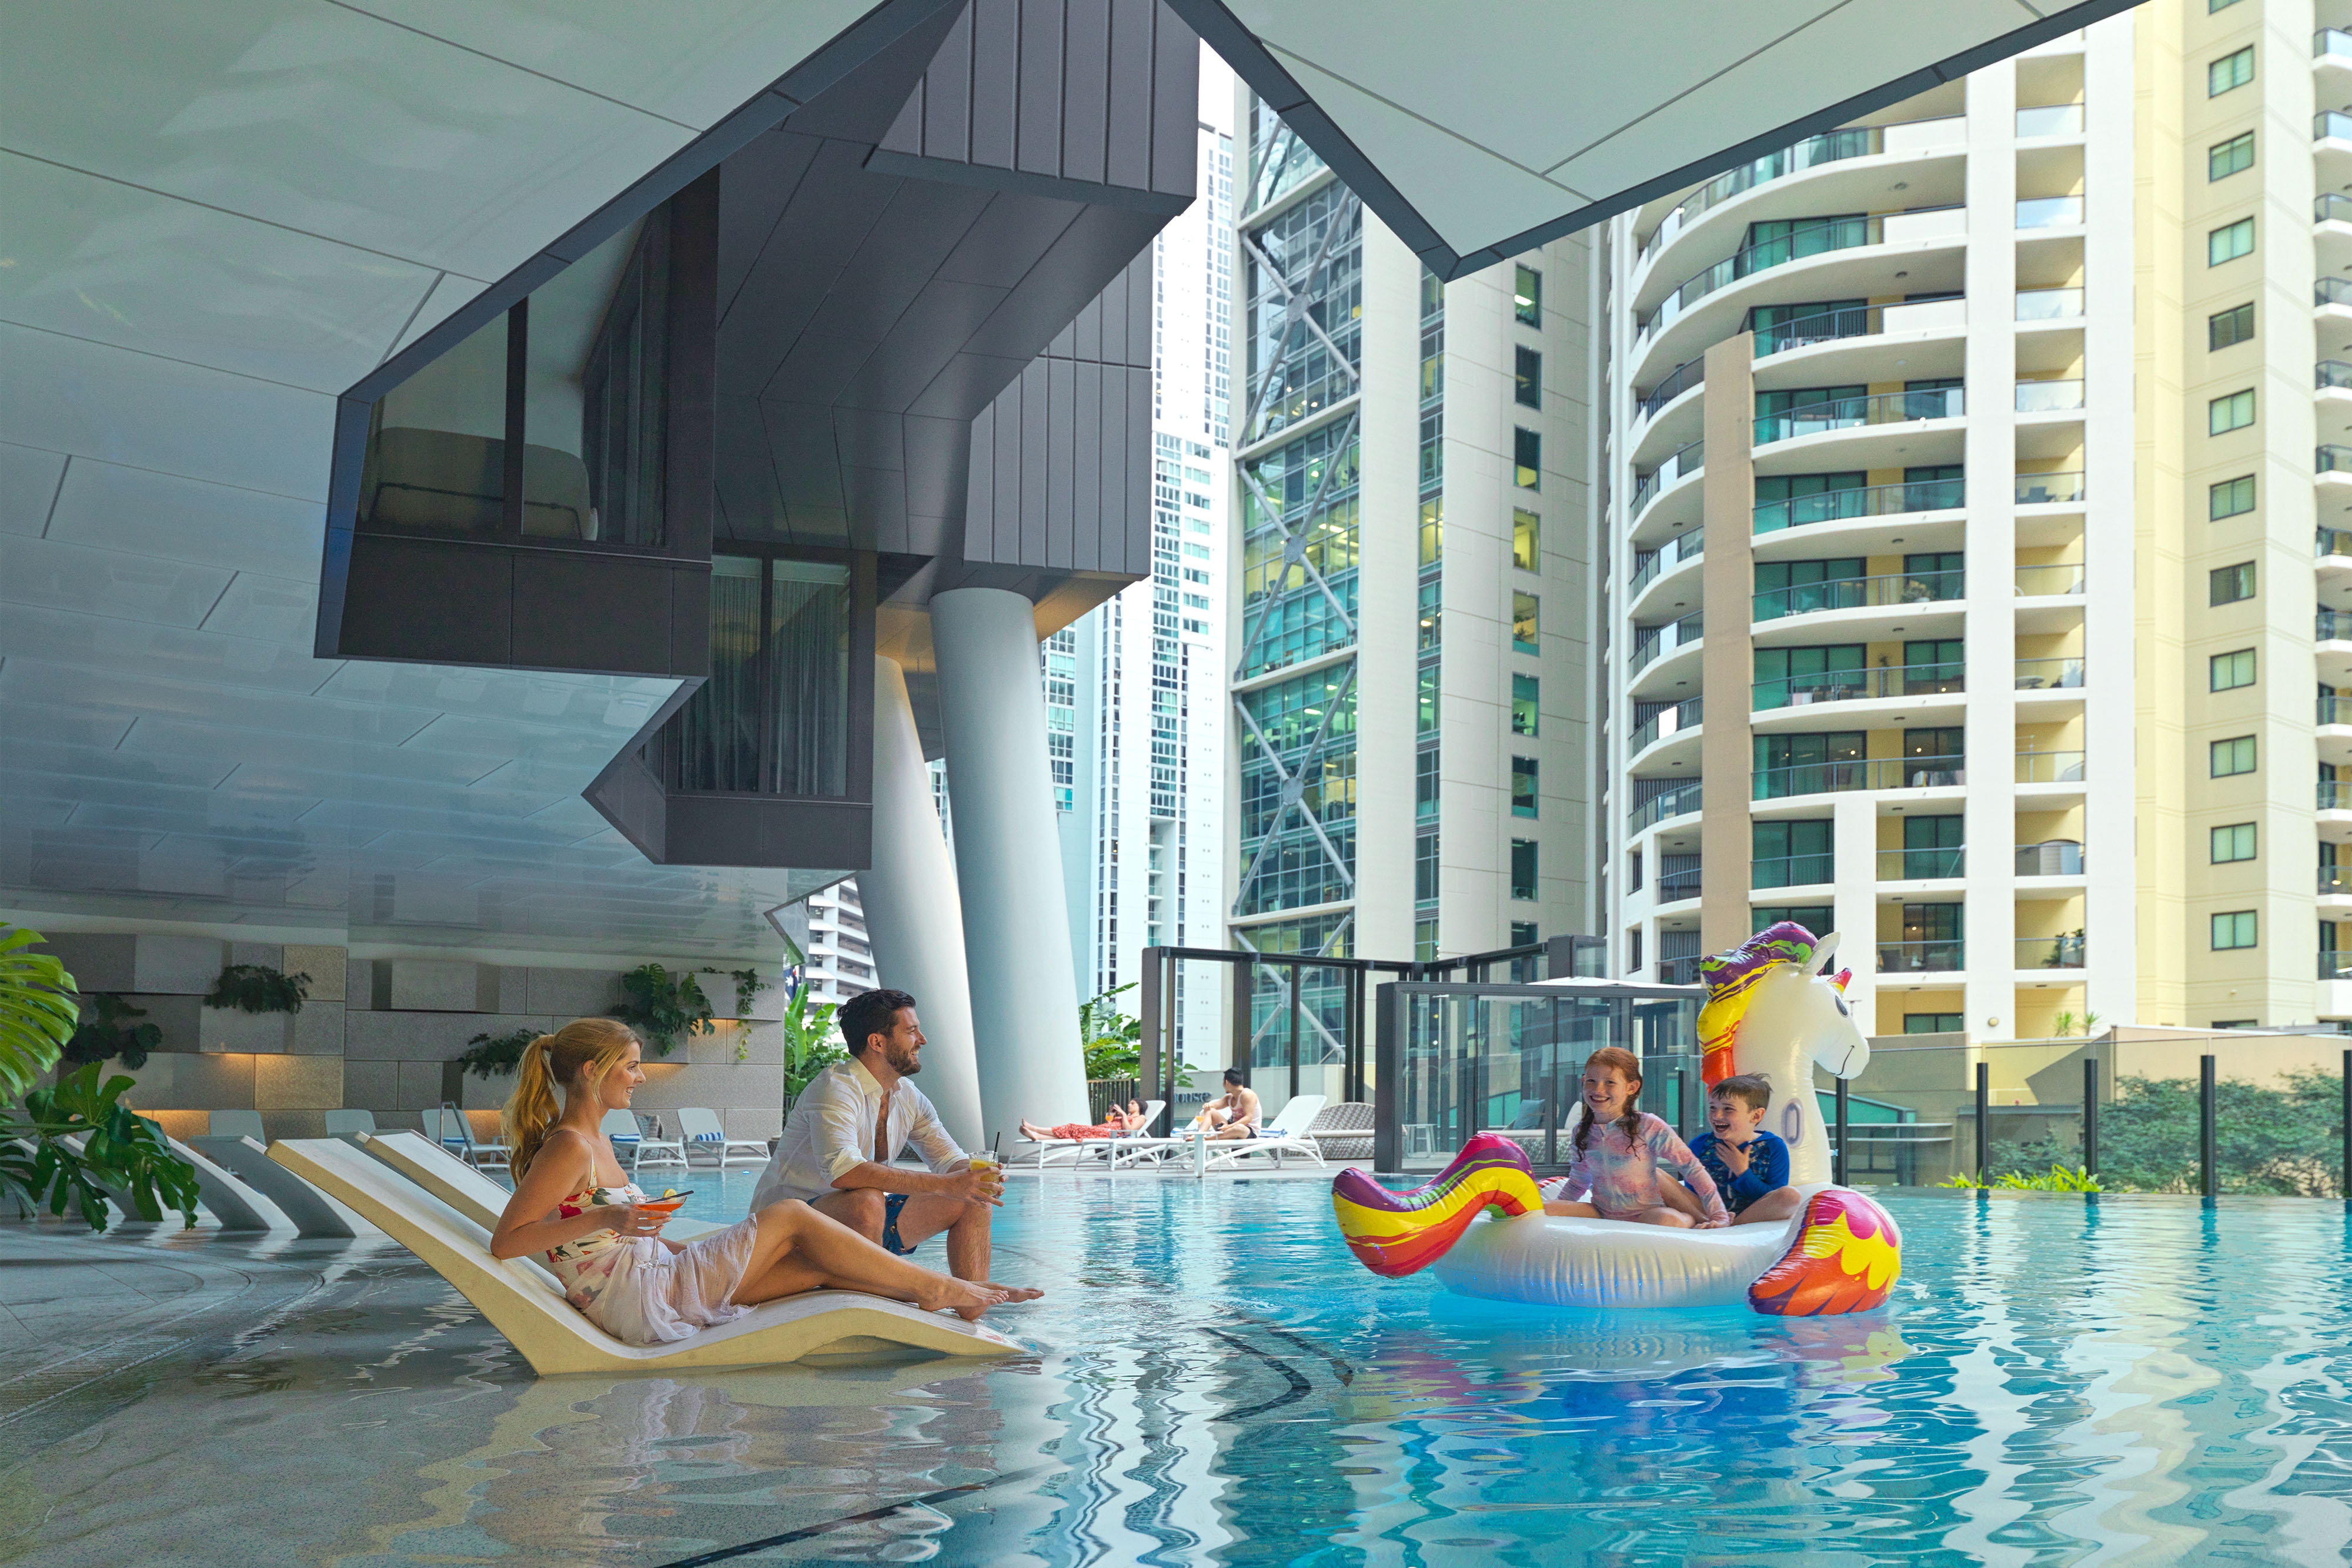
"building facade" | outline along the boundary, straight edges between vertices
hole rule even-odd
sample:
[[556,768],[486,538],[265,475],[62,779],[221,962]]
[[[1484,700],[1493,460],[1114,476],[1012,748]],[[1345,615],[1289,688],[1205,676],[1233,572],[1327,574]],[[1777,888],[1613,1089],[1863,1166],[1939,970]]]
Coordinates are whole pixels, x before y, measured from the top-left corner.
[[[1405,958],[1475,953],[1589,927],[1589,556],[1591,247],[1582,235],[1554,242],[1450,284],[1440,281],[1268,108],[1244,92],[1236,113],[1249,141],[1236,235],[1235,333],[1243,346],[1233,391],[1235,580],[1227,594],[1233,789],[1224,913],[1232,946],[1266,952]],[[1252,1055],[1262,1062],[1287,1060],[1282,981],[1261,970]],[[1308,1061],[1336,1051],[1337,972],[1307,972]]]
[[1609,925],[1619,973],[1687,981],[1698,959],[1778,916],[1839,932],[1864,1021],[1882,1034],[1965,1029],[1979,1039],[2042,1038],[2109,1022],[2273,1025],[2352,1015],[2336,971],[2336,844],[2352,821],[2335,690],[2348,672],[2334,607],[2352,580],[2352,538],[2333,532],[2347,428],[2352,250],[2352,118],[2313,106],[2352,97],[2352,37],[2314,26],[2311,7],[2227,0],[2218,6],[2145,5],[1613,219],[1606,235],[1605,720],[1599,795]]

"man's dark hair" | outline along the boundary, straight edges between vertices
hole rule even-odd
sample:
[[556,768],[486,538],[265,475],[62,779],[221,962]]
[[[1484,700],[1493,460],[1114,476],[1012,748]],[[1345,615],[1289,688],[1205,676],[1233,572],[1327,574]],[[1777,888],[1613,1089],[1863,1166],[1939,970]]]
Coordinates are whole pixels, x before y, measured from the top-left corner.
[[1771,1101],[1771,1087],[1768,1078],[1760,1074],[1727,1076],[1708,1091],[1710,1097],[1722,1097],[1745,1105],[1751,1110],[1768,1110]]
[[842,1006],[838,1017],[846,1050],[853,1058],[865,1054],[874,1035],[887,1035],[895,1026],[897,1011],[916,1007],[916,998],[903,990],[879,988],[859,993]]
[[1237,1068],[1227,1068],[1223,1074],[1223,1082],[1231,1085],[1245,1086],[1246,1080],[1243,1071]]

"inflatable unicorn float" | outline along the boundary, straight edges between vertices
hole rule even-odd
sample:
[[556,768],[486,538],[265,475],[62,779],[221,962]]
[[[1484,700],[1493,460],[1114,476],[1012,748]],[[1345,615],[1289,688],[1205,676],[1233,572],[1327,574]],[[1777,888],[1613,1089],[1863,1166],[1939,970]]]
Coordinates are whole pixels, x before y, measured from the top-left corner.
[[[1447,1169],[1422,1188],[1397,1194],[1351,1167],[1335,1178],[1333,1198],[1339,1226],[1351,1250],[1374,1273],[1397,1278],[1429,1267],[1449,1289],[1465,1295],[1558,1305],[1654,1309],[1746,1303],[1761,1314],[1804,1316],[1866,1312],[1885,1301],[1900,1271],[1900,1232],[1891,1218],[1862,1191],[1832,1185],[1829,1135],[1812,1088],[1812,1066],[1850,1080],[1867,1065],[1870,1046],[1843,998],[1852,971],[1825,972],[1840,940],[1784,921],[1699,966],[1710,995],[1697,1019],[1708,1086],[1736,1072],[1765,1075],[1774,1093],[1763,1124],[1789,1145],[1791,1184],[1805,1201],[1790,1221],[1696,1230],[1549,1214],[1520,1145],[1495,1133],[1474,1134]],[[1563,1135],[1587,1113],[1580,1099]],[[1504,1218],[1473,1224],[1489,1207]]]

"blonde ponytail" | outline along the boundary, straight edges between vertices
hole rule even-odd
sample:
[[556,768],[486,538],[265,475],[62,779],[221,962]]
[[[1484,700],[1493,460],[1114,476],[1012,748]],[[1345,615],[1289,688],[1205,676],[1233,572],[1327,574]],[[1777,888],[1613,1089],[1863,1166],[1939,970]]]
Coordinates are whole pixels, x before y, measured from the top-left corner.
[[501,1124],[514,1180],[520,1181],[560,1113],[553,1088],[561,1083],[568,1093],[593,1089],[637,1040],[625,1025],[609,1018],[577,1019],[551,1034],[540,1035],[525,1049],[519,1068],[517,1086],[502,1110]]

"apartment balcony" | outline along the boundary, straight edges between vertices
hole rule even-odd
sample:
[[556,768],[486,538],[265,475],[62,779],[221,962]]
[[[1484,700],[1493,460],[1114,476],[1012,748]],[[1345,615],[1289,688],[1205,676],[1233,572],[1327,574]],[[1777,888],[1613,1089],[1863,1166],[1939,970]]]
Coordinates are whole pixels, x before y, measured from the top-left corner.
[[2352,950],[2334,950],[2323,949],[2317,953],[2316,978],[2323,980],[2352,980]]
[[2084,106],[2079,102],[2055,105],[2021,108],[2015,111],[2015,135],[2021,139],[2037,139],[2079,137],[2084,132]]
[[1961,756],[1950,755],[1809,763],[1751,771],[1751,799],[1758,800],[1791,800],[1807,796],[1851,791],[1957,788],[1966,785],[1966,762]]
[[1657,983],[1666,985],[1694,985],[1701,980],[1699,967],[1705,955],[1688,955],[1658,958],[1656,965]]
[[2315,310],[2323,323],[2336,326],[2340,330],[2346,323],[2352,323],[2352,278],[2335,276],[2323,276],[2316,278],[2314,287]]
[[2079,233],[2084,222],[2084,198],[2079,194],[2021,198],[2015,204],[2015,226],[2021,237],[2039,237],[2050,231],[2064,231],[2071,235]]
[[2323,728],[2352,727],[2352,696],[2334,696],[2323,695],[2316,698],[2316,724]]
[[2021,692],[2053,693],[2079,691],[2084,684],[2084,661],[2077,656],[2014,660],[2014,687]]
[[[1698,476],[1704,462],[1704,440],[1694,440],[1668,455],[1648,473],[1637,475],[1634,489],[1628,506],[1629,532],[1638,534],[1643,526],[1644,515],[1653,501],[1662,494]],[[1692,520],[1697,519],[1696,497],[1694,492],[1688,510]]]
[[2085,967],[2086,946],[2084,933],[2078,931],[2039,936],[2021,936],[2014,939],[2014,968],[2018,970],[2080,970]]
[[2048,750],[2044,751],[2022,751],[2015,754],[2014,782],[2021,786],[2050,786],[2071,787],[2078,790],[2084,779],[2085,753],[2080,750]]
[[1851,306],[1754,328],[1754,357],[1759,361],[1805,351],[1798,361],[1784,361],[1775,368],[1803,375],[1833,383],[1845,380],[1867,380],[1869,351],[1879,347],[1911,349],[1929,340],[1948,337],[1956,341],[1966,330],[1968,316],[1966,299],[1957,295],[1881,306]]
[[1661,873],[1655,883],[1655,899],[1661,904],[1698,898],[1701,894],[1702,868],[1691,867]]
[[1831,884],[1834,880],[1834,855],[1826,853],[1813,853],[1755,859],[1750,862],[1750,888],[1756,890],[1781,889]]
[[2084,498],[2084,475],[2078,471],[2015,475],[2014,502],[2021,507],[2059,507],[2081,504]]
[[2352,780],[2318,779],[2316,783],[2316,810],[2322,812],[2352,812]]
[[1955,570],[1833,580],[1767,591],[1751,595],[1751,622],[1756,623],[1828,612],[1885,608],[1905,608],[1948,601],[1957,606],[1965,599],[1965,570]]
[[1957,478],[1904,483],[1822,492],[1815,495],[1758,502],[1753,505],[1753,532],[1761,535],[1789,528],[1939,511],[1957,511],[1965,505],[1965,479]]
[[2320,193],[2314,202],[2314,235],[2316,257],[2322,276],[2340,273],[2352,260],[2352,195],[2332,191]]
[[1693,780],[1675,787],[1633,808],[1629,815],[1629,834],[1637,834],[1654,826],[1675,818],[1696,813],[1701,810],[1702,793],[1700,781]]
[[1643,753],[1661,742],[1680,735],[1686,736],[1698,727],[1703,718],[1704,699],[1703,695],[1692,697],[1661,711],[1633,731],[1628,741],[1628,762],[1640,760]]
[[2334,27],[2323,27],[2315,33],[2313,43],[2315,70],[2330,67],[2352,72],[2352,32]]
[[2053,414],[2082,412],[2084,407],[2084,382],[2077,379],[2021,381],[2015,385],[2015,412],[2025,414]]
[[2352,114],[2335,110],[2323,110],[2313,115],[2312,136],[2317,152],[2330,163],[2339,158],[2352,158]]
[[[1654,421],[1686,394],[1696,392],[1703,386],[1704,359],[1695,359],[1676,366],[1638,400],[1631,420],[1633,439],[1632,460],[1638,464],[1647,458],[1643,448],[1655,431]],[[1687,424],[1696,425],[1697,418],[1695,399]]]
[[2013,580],[2016,595],[2021,598],[2081,597],[2087,588],[2084,562],[2021,566],[2014,569]]
[[2322,591],[2347,586],[2347,578],[2352,576],[2352,531],[2322,526],[2315,530],[2315,559]]
[[2014,321],[2022,329],[2056,325],[2078,328],[2084,315],[2084,291],[2080,287],[2021,289],[2016,293]]
[[1693,612],[1675,622],[1653,628],[1639,629],[1628,660],[1628,678],[1637,675],[1654,662],[1675,652],[1695,646],[1704,633],[1704,611]]
[[1953,880],[1965,876],[1966,852],[1962,845],[1923,849],[1884,850],[1876,852],[1875,876],[1880,883]]
[[1959,695],[1966,690],[1965,667],[1958,663],[1933,663],[1830,671],[1762,680],[1751,684],[1751,713],[1895,698]]
[[1704,552],[1705,528],[1695,527],[1664,541],[1654,552],[1637,552],[1635,570],[1627,591],[1628,613],[1638,613],[1640,601],[1648,585],[1697,561]]
[[2315,639],[2319,642],[2352,642],[2352,612],[2339,611],[2323,607],[2316,611],[2315,621]]
[[[1884,291],[1893,282],[1886,262],[1898,257],[1908,264],[1912,293],[1959,287],[1966,224],[1964,206],[1922,207],[1869,216],[1821,220],[1744,248],[1685,279],[1641,319],[1630,358],[1637,377],[1652,356],[1670,356],[1670,362],[1686,361],[1735,330],[1747,307],[1776,300],[1863,296]],[[1764,277],[1774,280],[1770,287],[1741,287]]]
[[1915,940],[1877,943],[1877,970],[1880,977],[1932,975],[1957,976],[1965,970],[1965,942],[1958,940]]
[[2342,864],[2322,863],[2316,867],[2316,894],[2322,898],[2352,899],[2352,863]]
[[2045,878],[2079,877],[2084,873],[2083,845],[2076,841],[2051,840],[2031,844],[2021,844],[2015,848],[2013,873],[2018,877]]
[[1759,472],[1809,467],[1832,459],[1819,448],[1834,444],[1836,463],[1856,468],[1902,466],[1906,447],[1910,463],[1958,462],[1962,456],[1959,422],[1965,413],[1963,389],[1953,388],[1834,399],[1755,418],[1752,441],[1759,452],[1785,444],[1799,444],[1758,463]]

